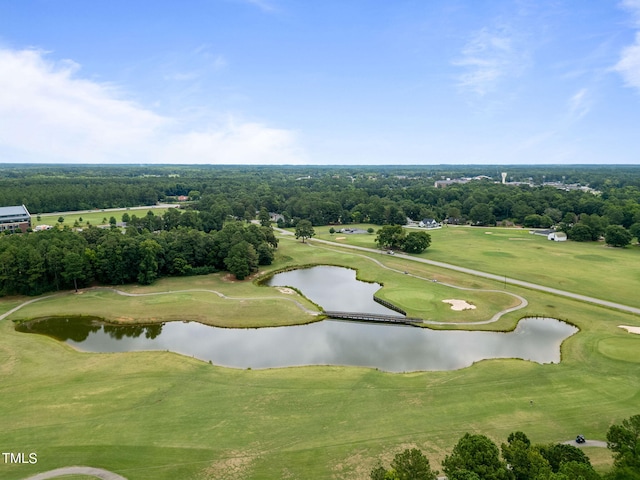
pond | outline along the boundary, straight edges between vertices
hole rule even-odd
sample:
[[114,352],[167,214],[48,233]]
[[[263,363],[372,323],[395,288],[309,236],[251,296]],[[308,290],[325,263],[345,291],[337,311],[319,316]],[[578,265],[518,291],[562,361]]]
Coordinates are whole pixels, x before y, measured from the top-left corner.
[[270,286],[285,286],[294,287],[301,291],[306,297],[322,307],[325,311],[337,311],[380,314],[400,316],[400,314],[377,303],[373,299],[374,294],[381,288],[381,284],[364,282],[356,279],[356,271],[351,269],[332,266],[316,266],[311,268],[299,269],[275,274],[266,284]]
[[212,327],[194,322],[170,322],[146,326],[128,326],[103,324],[99,319],[83,317],[61,318],[54,317],[25,323],[16,327],[19,331],[49,335],[86,352],[120,352],[154,350],[167,350],[198,358],[222,366],[257,369],[311,365],[337,365],[371,367],[390,372],[402,372],[432,370],[453,370],[463,368],[483,359],[500,358],[518,358],[543,363],[555,363],[560,361],[560,343],[578,330],[574,327],[551,318],[528,318],[520,321],[515,331],[507,333],[470,331],[441,331],[408,326],[327,320],[306,325],[256,329],[229,329]]
[[[514,332],[447,331],[397,325],[326,320],[306,325],[255,329],[232,329],[212,327],[194,322],[172,322],[150,325],[108,325],[97,318],[81,317],[52,317],[21,324],[16,327],[18,331],[48,335],[86,352],[120,352],[154,350],[166,350],[198,358],[221,366],[258,369],[313,365],[336,365],[369,367],[391,372],[450,370],[464,368],[484,359],[515,358],[542,363],[556,363],[560,361],[560,346],[562,341],[578,331],[575,327],[552,318],[528,318],[521,320]],[[315,267],[276,275],[269,284],[296,287],[303,291],[306,296],[326,309],[375,313],[396,314],[371,300],[380,285],[356,281],[355,271],[336,267]],[[310,285],[299,282],[300,278],[311,281]]]

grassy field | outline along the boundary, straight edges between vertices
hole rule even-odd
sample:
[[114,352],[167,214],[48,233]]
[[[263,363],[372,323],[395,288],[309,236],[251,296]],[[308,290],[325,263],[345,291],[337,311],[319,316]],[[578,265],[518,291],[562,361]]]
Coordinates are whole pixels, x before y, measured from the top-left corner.
[[40,215],[40,221],[34,213],[32,216],[32,225],[34,228],[38,225],[47,225],[54,226],[58,224],[58,220],[61,215],[64,219],[63,225],[73,226],[77,220],[81,227],[86,226],[89,224],[95,226],[104,225],[108,225],[111,216],[115,217],[117,222],[121,222],[122,216],[126,211],[130,216],[135,214],[138,217],[144,217],[150,209],[156,215],[161,215],[169,209],[167,208],[154,208],[143,209],[131,209],[125,208],[113,210],[93,210],[87,213],[78,213],[68,214],[64,212],[60,213],[46,214]]
[[[582,330],[563,343],[561,364],[543,365],[517,360],[488,360],[458,371],[391,374],[365,368],[309,367],[267,370],[241,370],[222,368],[168,352],[142,352],[119,354],[86,354],[46,337],[16,333],[9,318],[0,322],[0,416],[0,450],[38,453],[38,465],[0,465],[0,479],[17,480],[37,472],[68,465],[90,465],[115,471],[131,479],[365,479],[378,459],[388,463],[395,453],[412,445],[421,448],[436,465],[465,432],[485,433],[500,444],[512,430],[524,430],[534,442],[565,441],[581,433],[592,439],[604,439],[608,425],[640,412],[640,338],[617,327],[622,324],[640,326],[639,317],[510,286],[508,290],[526,297],[530,306],[483,328],[510,329],[525,315],[546,315],[571,321]],[[214,323],[243,317],[243,325],[273,325],[294,320],[308,321],[309,316],[290,302],[271,301],[266,297],[285,296],[273,288],[257,286],[249,281],[233,282],[221,275],[165,280],[145,288],[129,286],[122,290],[138,293],[199,288],[218,291],[230,297],[247,298],[245,311],[236,305],[242,300],[225,300],[216,295],[192,292],[150,297],[123,297],[104,291],[64,295],[32,304],[14,314],[11,319],[79,312],[99,314],[108,318],[163,319],[191,316]],[[357,267],[361,279],[382,281],[385,285],[380,294],[416,311],[429,302],[435,306],[423,314],[456,321],[472,312],[453,313],[441,305],[440,298],[472,298],[487,315],[513,303],[512,297],[459,291],[390,271],[354,252],[341,253],[283,238],[272,270],[296,264],[327,263]],[[417,275],[467,287],[501,289],[502,284],[412,263],[390,256],[372,255],[387,266]],[[607,450],[591,448],[586,451],[601,471],[612,463]],[[0,302],[0,311],[7,311],[16,298]]]
[[[452,227],[429,230],[433,244],[420,257],[453,264],[508,277],[532,282],[564,290],[635,306],[640,308],[640,296],[635,293],[640,282],[640,246],[630,246],[622,249],[608,247],[602,243],[558,242],[548,241],[546,237],[529,234],[529,230],[508,228]],[[317,238],[375,248],[375,234],[329,235],[329,227],[317,227]],[[365,230],[372,225],[361,225]]]

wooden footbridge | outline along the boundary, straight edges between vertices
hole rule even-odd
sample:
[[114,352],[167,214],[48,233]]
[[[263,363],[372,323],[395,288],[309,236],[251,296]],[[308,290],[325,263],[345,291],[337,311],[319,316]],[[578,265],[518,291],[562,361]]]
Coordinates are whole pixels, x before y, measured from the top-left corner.
[[366,313],[331,311],[324,311],[323,314],[335,319],[348,320],[364,322],[389,323],[412,325],[418,323],[423,323],[422,319],[402,316]]

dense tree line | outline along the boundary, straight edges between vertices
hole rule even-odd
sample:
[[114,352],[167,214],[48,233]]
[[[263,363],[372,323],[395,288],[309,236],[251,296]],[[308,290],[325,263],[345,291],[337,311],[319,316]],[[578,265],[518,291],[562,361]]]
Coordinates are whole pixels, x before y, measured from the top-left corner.
[[[555,224],[568,233],[569,238],[578,241],[593,241],[604,237],[608,226],[621,226],[633,237],[640,235],[640,166],[590,167],[510,166],[506,167],[476,166],[355,167],[286,167],[178,166],[138,167],[42,167],[0,167],[0,205],[25,204],[33,214],[57,211],[127,207],[174,199],[179,195],[189,195],[197,201],[190,207],[202,213],[203,230],[218,230],[225,218],[252,219],[261,208],[281,215],[279,226],[294,227],[300,219],[310,221],[312,225],[346,224],[365,222],[381,225],[403,225],[407,219],[420,220],[424,218],[475,225],[516,224],[531,228],[545,228]],[[493,178],[449,185],[445,188],[434,188],[435,179],[486,174]],[[540,185],[545,180],[587,185],[599,191],[566,190]],[[535,186],[498,184],[501,169],[508,170],[510,180],[532,181]],[[614,244],[625,244],[618,234]]]
[[232,221],[228,222],[219,230],[205,230],[185,226],[181,223],[182,215],[175,219],[175,214],[171,210],[162,216],[147,215],[144,219],[146,223],[129,227],[124,234],[119,228],[104,229],[92,227],[77,233],[68,228],[26,234],[0,235],[0,295],[36,295],[53,290],[76,288],[96,282],[115,285],[136,282],[147,285],[162,276],[176,276],[208,273],[227,269],[240,280],[257,270],[258,265],[269,265],[273,260],[277,241],[270,227]]
[[[411,167],[176,167],[34,167],[0,167],[0,205],[25,204],[31,213],[132,206],[153,203],[196,192],[201,199],[200,211],[215,206],[238,218],[253,217],[261,207],[284,216],[286,223],[296,219],[308,219],[314,225],[368,222],[380,225],[404,223],[407,217],[417,220],[424,218],[455,219],[480,225],[508,221],[532,227],[541,227],[574,217],[597,215],[606,219],[607,225],[622,225],[627,229],[639,221],[640,167],[544,167],[522,166],[496,167],[487,166]],[[509,179],[532,181],[537,185],[544,180],[588,185],[602,193],[596,194],[579,190],[566,191],[548,186],[510,185],[499,184],[501,168],[509,170]],[[487,174],[493,179],[452,185],[441,189],[433,187],[435,179]]]
[[[607,434],[607,445],[614,457],[614,466],[611,472],[603,477],[596,472],[584,452],[575,446],[567,444],[541,444],[533,445],[524,432],[510,433],[506,442],[499,447],[485,435],[465,433],[442,463],[444,474],[450,480],[640,480],[640,414],[623,421],[621,425],[612,425]],[[433,470],[427,457],[418,449],[412,448],[395,455],[389,470],[379,463],[371,472],[370,477],[373,480],[436,480],[438,472]]]

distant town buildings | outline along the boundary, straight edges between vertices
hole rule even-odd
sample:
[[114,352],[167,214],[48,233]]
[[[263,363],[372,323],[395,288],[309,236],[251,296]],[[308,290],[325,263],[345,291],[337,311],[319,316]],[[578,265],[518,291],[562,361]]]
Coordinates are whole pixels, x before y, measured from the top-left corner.
[[0,231],[4,231],[8,230],[13,231],[19,230],[24,233],[31,227],[31,216],[24,204],[20,206],[12,206],[0,207]]

